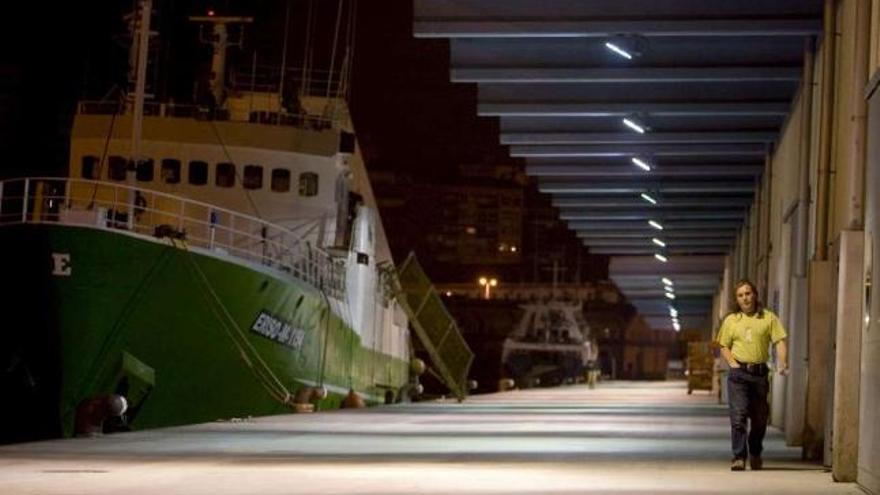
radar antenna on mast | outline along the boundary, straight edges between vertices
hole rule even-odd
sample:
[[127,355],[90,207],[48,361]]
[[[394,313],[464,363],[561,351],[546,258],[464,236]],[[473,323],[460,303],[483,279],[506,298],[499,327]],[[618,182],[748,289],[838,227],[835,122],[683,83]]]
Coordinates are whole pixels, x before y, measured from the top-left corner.
[[[210,90],[216,104],[220,105],[224,102],[226,51],[229,46],[241,47],[243,43],[243,28],[236,41],[230,41],[227,26],[231,24],[247,24],[253,22],[253,17],[233,16],[217,16],[210,10],[206,16],[189,16],[190,21],[199,23],[200,42],[212,45],[213,53],[210,80]],[[212,37],[206,37],[204,33],[204,27],[207,23],[212,25]]]

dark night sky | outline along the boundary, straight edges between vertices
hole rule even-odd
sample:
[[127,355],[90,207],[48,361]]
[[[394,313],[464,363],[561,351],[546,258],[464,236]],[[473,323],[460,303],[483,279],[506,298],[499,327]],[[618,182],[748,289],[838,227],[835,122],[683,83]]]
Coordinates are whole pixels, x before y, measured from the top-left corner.
[[[449,82],[449,50],[447,41],[418,40],[412,37],[412,0],[387,0],[372,2],[358,1],[351,107],[356,126],[371,167],[404,171],[429,179],[453,176],[458,164],[483,161],[510,162],[505,149],[498,145],[497,120],[476,117],[476,88],[472,85],[454,85]],[[100,2],[53,2],[48,16],[46,4],[19,4],[7,19],[22,19],[18,31],[5,32],[4,51],[0,59],[0,150],[10,158],[0,166],[0,176],[45,173],[63,173],[66,166],[68,133],[77,99],[98,99],[126,79],[127,51],[122,15],[132,10],[132,0]],[[254,15],[255,22],[247,31],[244,50],[230,52],[231,63],[249,63],[256,48],[260,62],[279,64],[285,9],[284,0],[220,1],[154,0],[154,26],[160,31],[159,74],[153,81],[153,91],[181,100],[189,99],[195,79],[209,67],[210,50],[197,42],[197,29],[188,23],[185,16],[204,13],[211,7],[222,13]],[[338,3],[316,0],[322,41],[317,45],[315,64],[319,69],[329,64],[329,44]],[[289,66],[302,64],[306,0],[292,0]]]
[[378,147],[382,164],[388,163],[392,168],[410,170],[421,175],[443,174],[461,163],[483,161],[510,162],[506,150],[498,144],[497,119],[476,117],[476,85],[453,84],[449,82],[449,47],[447,41],[415,39],[412,35],[412,0],[395,0],[383,3],[386,9],[363,12],[359,15],[359,32],[353,88],[353,110],[357,125],[366,131],[366,141]]

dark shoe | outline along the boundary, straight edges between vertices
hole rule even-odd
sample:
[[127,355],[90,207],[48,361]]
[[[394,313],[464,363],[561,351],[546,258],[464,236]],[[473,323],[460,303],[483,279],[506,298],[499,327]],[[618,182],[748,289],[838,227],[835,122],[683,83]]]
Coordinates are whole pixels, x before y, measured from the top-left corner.
[[751,470],[761,470],[763,467],[763,462],[761,457],[750,457],[749,461]]
[[744,459],[734,459],[732,462],[731,467],[731,471],[744,471],[745,469],[745,463]]

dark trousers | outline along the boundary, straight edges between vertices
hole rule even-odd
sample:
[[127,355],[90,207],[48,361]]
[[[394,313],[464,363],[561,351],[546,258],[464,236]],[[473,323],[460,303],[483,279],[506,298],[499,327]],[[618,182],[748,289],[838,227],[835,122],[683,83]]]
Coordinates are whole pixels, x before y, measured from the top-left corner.
[[752,374],[742,369],[732,368],[728,376],[728,392],[730,411],[732,445],[733,457],[739,459],[747,459],[749,455],[757,458],[761,455],[763,448],[762,442],[765,435],[769,409],[767,398],[769,386],[769,382],[766,374]]

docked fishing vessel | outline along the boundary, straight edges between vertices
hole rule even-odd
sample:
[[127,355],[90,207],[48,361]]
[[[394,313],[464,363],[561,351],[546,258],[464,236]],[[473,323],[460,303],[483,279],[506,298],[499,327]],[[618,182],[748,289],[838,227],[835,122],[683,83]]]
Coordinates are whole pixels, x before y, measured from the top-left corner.
[[0,181],[0,242],[4,247],[0,268],[8,293],[0,302],[5,329],[0,354],[0,386],[4,397],[1,428],[4,441],[72,435],[83,411],[94,412],[104,397],[123,397],[127,405],[125,428],[139,429],[285,412],[307,404],[320,409],[338,407],[344,397],[355,394],[370,404],[398,400],[410,385],[410,336],[395,269],[340,84],[287,80],[274,85],[226,78],[225,59],[232,26],[251,22],[251,18],[208,16],[190,19],[208,31],[214,57],[208,99],[197,105],[145,100],[144,84],[150,15],[137,15],[139,33],[132,49],[133,92],[117,101],[81,102],[73,125],[67,178],[19,178]]
[[575,301],[550,300],[521,305],[522,315],[518,324],[503,342],[501,359],[505,373],[518,387],[547,386],[578,382],[586,378],[585,372],[594,367],[598,356],[596,341],[583,315],[582,303]]

